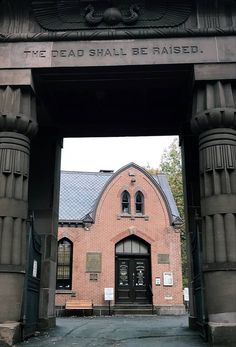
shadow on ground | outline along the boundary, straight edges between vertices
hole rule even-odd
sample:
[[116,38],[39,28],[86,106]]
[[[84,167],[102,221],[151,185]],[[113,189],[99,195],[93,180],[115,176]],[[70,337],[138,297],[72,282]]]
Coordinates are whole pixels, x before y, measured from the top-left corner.
[[152,316],[121,316],[113,317],[81,317],[61,318],[57,319],[57,327],[16,345],[16,347],[21,347],[25,346],[32,347],[90,347],[94,346],[99,347],[174,347],[200,347],[209,346],[200,337],[197,332],[191,331],[188,327],[188,316],[172,317],[162,317],[154,315]]

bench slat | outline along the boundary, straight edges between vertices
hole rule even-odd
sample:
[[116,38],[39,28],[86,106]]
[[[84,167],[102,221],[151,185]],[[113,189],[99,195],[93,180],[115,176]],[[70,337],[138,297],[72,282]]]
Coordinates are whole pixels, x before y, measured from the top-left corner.
[[67,300],[66,302],[65,309],[83,309],[81,310],[88,309],[93,309],[93,304],[91,300],[77,300],[73,299],[75,300]]

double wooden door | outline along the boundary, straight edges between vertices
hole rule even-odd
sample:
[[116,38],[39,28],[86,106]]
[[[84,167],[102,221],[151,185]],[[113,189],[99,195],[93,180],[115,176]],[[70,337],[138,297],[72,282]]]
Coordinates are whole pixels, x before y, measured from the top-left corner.
[[150,277],[150,261],[149,257],[144,258],[124,257],[116,257],[116,303],[121,304],[147,304],[151,303]]

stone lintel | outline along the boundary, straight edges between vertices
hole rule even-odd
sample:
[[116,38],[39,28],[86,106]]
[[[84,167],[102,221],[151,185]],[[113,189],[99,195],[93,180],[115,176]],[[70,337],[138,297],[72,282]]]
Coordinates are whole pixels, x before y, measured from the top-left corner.
[[208,323],[208,331],[209,341],[211,346],[235,347],[236,345],[236,323],[210,323],[212,322]]
[[34,85],[32,77],[32,73],[31,69],[2,69],[4,70],[0,70],[0,85],[3,86],[26,86],[31,87],[34,91]]
[[205,81],[224,80],[231,80],[236,77],[236,63],[227,63],[229,64],[221,63],[214,63],[212,64],[195,64],[194,67],[194,75],[195,81]]
[[3,69],[19,68],[28,69],[34,68],[100,66],[147,65],[174,64],[190,64],[235,63],[236,57],[234,48],[235,44],[235,37],[231,36],[222,37],[163,38],[155,39],[103,40],[84,41],[46,42],[22,42],[0,43],[0,68]]

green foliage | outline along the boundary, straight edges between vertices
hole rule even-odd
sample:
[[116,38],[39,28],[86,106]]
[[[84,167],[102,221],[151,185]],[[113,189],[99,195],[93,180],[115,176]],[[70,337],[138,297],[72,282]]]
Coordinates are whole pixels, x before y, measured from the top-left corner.
[[180,216],[183,221],[183,224],[180,231],[181,233],[181,248],[182,260],[183,282],[183,287],[188,287],[188,271],[186,243],[186,239],[184,219],[184,204],[183,187],[182,168],[181,153],[180,149],[178,145],[178,139],[176,138],[171,144],[168,149],[165,150],[163,154],[161,159],[160,168],[161,172],[165,173],[168,179],[169,184],[173,194]]
[[158,174],[160,171],[160,170],[156,168],[146,167],[145,170],[149,172],[147,173],[150,173],[152,175]]

